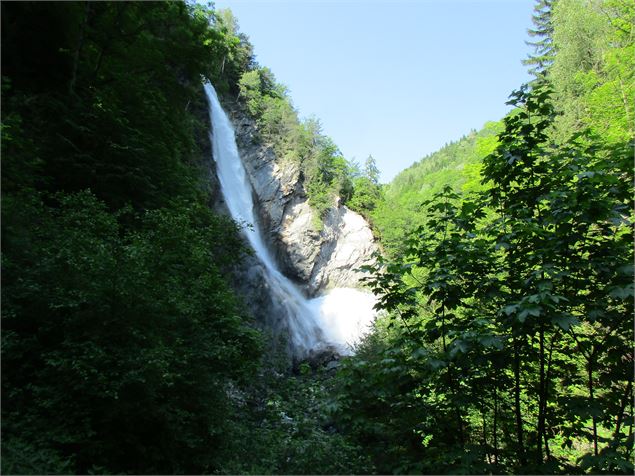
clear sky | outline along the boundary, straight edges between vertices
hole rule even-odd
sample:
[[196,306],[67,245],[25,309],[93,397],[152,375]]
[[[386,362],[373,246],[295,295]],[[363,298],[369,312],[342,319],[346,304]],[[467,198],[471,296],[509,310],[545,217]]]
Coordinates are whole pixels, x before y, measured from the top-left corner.
[[511,91],[530,79],[521,61],[531,49],[525,44],[534,2],[530,0],[443,0],[379,1],[325,0],[317,1],[215,0],[216,9],[229,7],[237,18],[242,32],[249,36],[259,63],[270,68],[279,82],[285,84],[301,117],[315,116],[321,120],[324,133],[332,137],[346,158],[363,163],[369,153],[373,155],[382,174],[381,182],[388,182],[400,171],[451,141],[456,140],[473,129],[479,129],[487,120],[499,120],[510,108],[504,104]]

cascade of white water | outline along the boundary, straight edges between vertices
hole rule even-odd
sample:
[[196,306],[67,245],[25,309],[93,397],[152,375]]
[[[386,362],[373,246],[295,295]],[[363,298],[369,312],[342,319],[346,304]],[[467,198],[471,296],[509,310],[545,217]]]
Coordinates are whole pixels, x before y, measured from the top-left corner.
[[353,289],[336,289],[323,296],[308,301],[295,285],[279,271],[273,258],[263,239],[261,231],[254,215],[254,206],[251,187],[237,148],[233,126],[222,108],[212,84],[206,83],[205,88],[210,107],[210,118],[213,128],[212,140],[213,154],[224,198],[231,215],[236,221],[250,224],[250,227],[243,227],[243,231],[255,253],[264,266],[269,287],[273,298],[284,307],[289,320],[288,325],[294,349],[300,354],[330,344],[336,346],[343,354],[349,351],[351,346],[368,328],[374,317],[373,305],[375,300],[372,295]]

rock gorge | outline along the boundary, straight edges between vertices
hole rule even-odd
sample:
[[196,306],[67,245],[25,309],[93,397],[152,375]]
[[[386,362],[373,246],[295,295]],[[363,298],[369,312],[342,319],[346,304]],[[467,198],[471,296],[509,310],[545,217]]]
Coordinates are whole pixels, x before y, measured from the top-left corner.
[[304,288],[310,298],[327,289],[335,287],[357,287],[362,274],[358,268],[372,261],[372,254],[377,250],[370,227],[360,215],[339,204],[332,206],[323,218],[322,230],[316,230],[315,212],[309,205],[298,166],[294,163],[281,161],[270,147],[260,141],[256,124],[235,101],[225,106],[234,124],[238,148],[257,199],[259,217],[263,228],[284,271]]
[[[373,262],[373,255],[378,249],[369,226],[363,217],[337,202],[319,219],[310,205],[304,187],[302,175],[297,164],[279,159],[271,146],[261,140],[256,123],[245,111],[239,102],[225,97],[220,100],[234,127],[238,150],[251,186],[256,216],[264,239],[283,273],[297,285],[308,298],[315,298],[334,288],[360,288],[363,274],[360,268]],[[266,280],[264,267],[255,256],[250,256],[236,272],[235,286],[243,296],[255,318],[276,333],[287,328],[284,307],[272,296]],[[226,212],[223,195],[218,192],[214,208]]]

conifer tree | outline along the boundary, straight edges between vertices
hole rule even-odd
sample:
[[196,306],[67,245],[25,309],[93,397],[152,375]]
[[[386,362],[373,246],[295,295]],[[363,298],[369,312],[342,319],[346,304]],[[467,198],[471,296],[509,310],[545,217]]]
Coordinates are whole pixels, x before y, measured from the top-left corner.
[[526,43],[534,48],[533,54],[530,54],[527,59],[523,60],[523,64],[530,67],[529,72],[534,75],[537,76],[546,71],[553,62],[555,53],[553,43],[552,9],[554,0],[536,0],[532,17],[534,28],[528,29],[528,34],[536,41],[527,41]]

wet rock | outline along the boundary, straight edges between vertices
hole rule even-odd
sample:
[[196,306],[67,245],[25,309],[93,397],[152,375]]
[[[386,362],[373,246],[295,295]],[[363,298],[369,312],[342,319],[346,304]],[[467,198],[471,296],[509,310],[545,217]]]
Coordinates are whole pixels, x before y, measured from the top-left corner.
[[373,261],[372,255],[377,249],[369,225],[360,215],[341,205],[332,207],[322,220],[324,226],[319,230],[315,230],[316,216],[310,205],[304,189],[298,164],[288,161],[279,160],[269,145],[259,143],[256,124],[235,104],[227,103],[225,107],[235,125],[236,138],[240,153],[255,194],[261,228],[284,273],[298,283],[309,297],[315,296],[330,288],[339,287],[357,287],[362,276],[358,268]]
[[335,361],[339,366],[339,360],[341,356],[338,349],[332,346],[328,346],[323,348],[312,351],[307,358],[303,360],[303,363],[307,363],[314,372],[321,368],[326,368]]
[[325,368],[327,372],[328,371],[335,371],[339,368],[340,364],[339,360],[333,360],[329,362],[328,363]]

